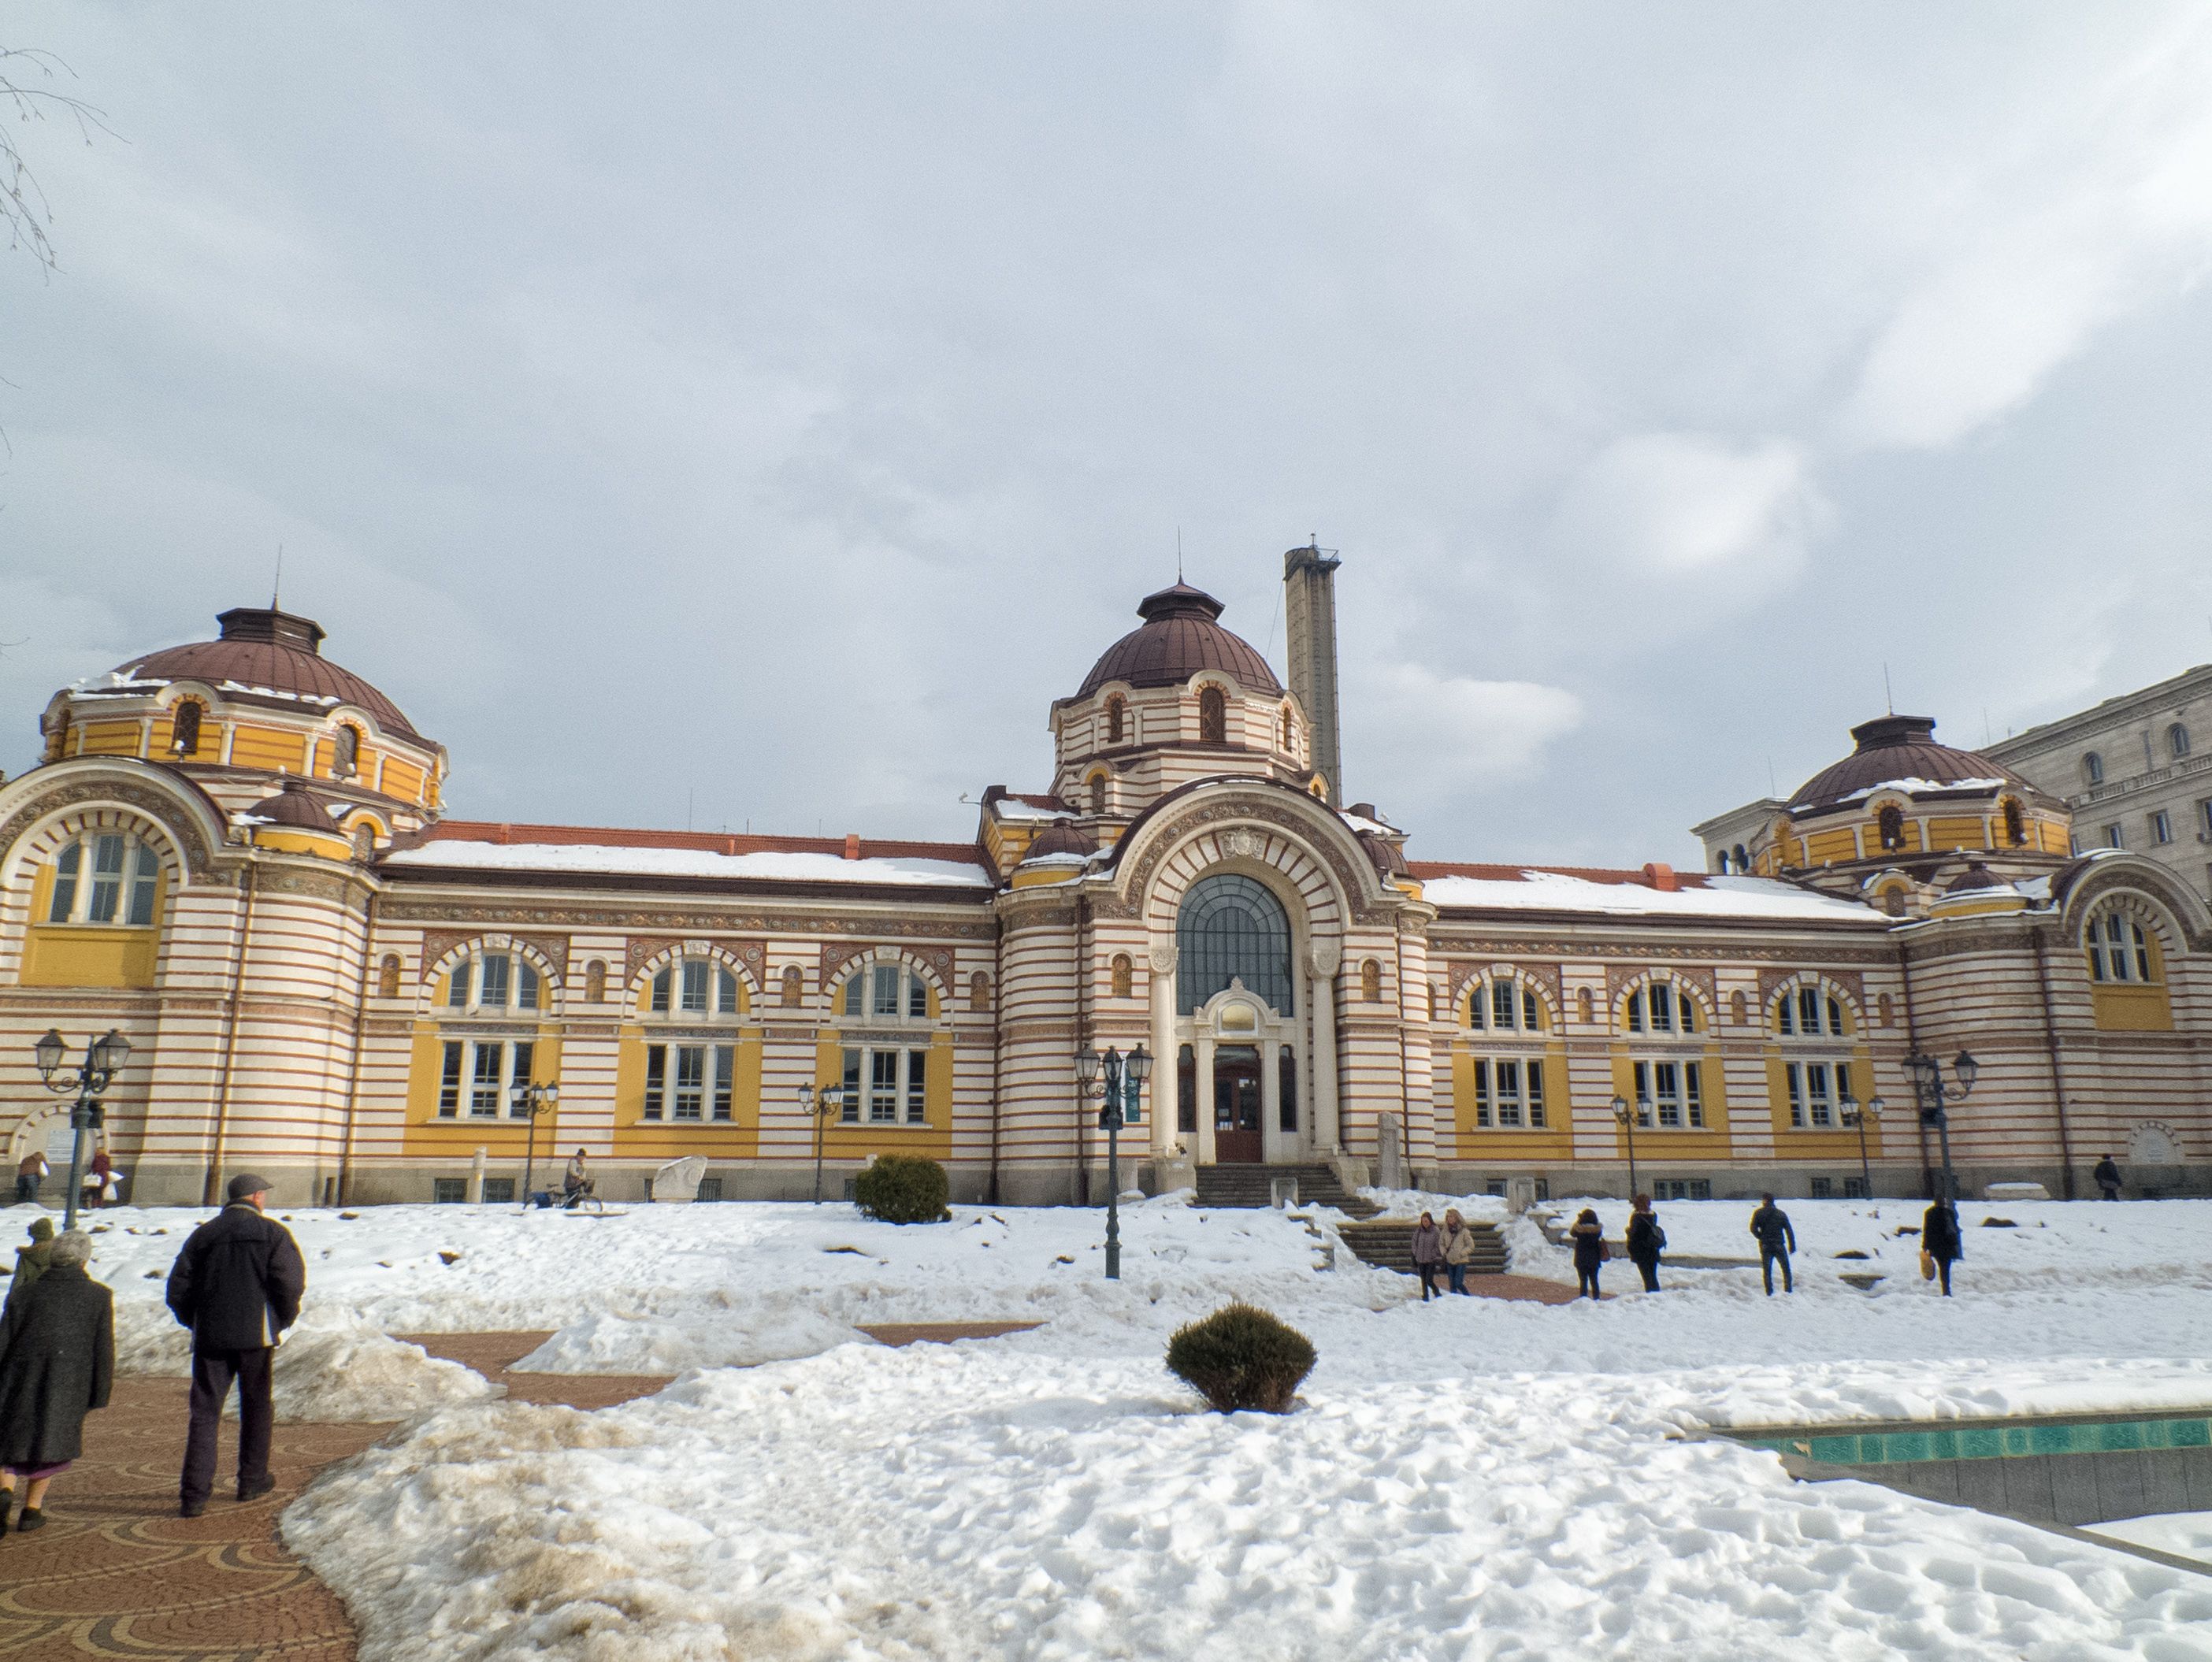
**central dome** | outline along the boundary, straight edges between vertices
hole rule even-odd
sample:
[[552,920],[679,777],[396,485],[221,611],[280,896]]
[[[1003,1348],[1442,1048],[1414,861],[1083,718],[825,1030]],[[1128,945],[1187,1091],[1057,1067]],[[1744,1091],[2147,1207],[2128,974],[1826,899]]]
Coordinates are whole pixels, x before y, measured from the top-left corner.
[[1932,718],[1889,714],[1850,729],[1856,748],[1852,755],[1821,771],[1800,786],[1788,805],[1800,810],[1832,807],[1885,785],[1896,785],[1913,794],[1940,788],[1996,790],[2001,785],[2014,787],[2025,797],[2041,798],[2024,779],[1987,756],[1937,743],[1932,736],[1936,723]]
[[[191,680],[205,682],[228,701],[314,713],[345,704],[366,712],[387,736],[422,742],[406,717],[380,689],[319,655],[325,632],[317,622],[270,608],[235,608],[218,615],[219,639],[177,646],[131,660],[106,676],[108,686]],[[100,682],[79,683],[96,691]]]
[[1182,685],[1200,671],[1212,670],[1226,675],[1253,693],[1279,696],[1284,689],[1261,653],[1243,639],[1218,624],[1224,604],[1201,591],[1180,582],[1146,597],[1137,608],[1144,625],[1115,642],[1097,661],[1076,695],[1085,698],[1108,682],[1119,682],[1137,688]]

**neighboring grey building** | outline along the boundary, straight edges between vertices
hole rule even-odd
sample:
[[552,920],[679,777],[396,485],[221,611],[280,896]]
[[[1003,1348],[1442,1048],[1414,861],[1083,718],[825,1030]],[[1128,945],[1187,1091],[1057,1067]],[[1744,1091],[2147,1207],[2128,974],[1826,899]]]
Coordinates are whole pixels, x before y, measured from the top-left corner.
[[2078,850],[2114,846],[2139,853],[2169,868],[2199,895],[2212,897],[2212,665],[2199,665],[2170,679],[2112,699],[1985,748],[1984,753],[2069,805]]

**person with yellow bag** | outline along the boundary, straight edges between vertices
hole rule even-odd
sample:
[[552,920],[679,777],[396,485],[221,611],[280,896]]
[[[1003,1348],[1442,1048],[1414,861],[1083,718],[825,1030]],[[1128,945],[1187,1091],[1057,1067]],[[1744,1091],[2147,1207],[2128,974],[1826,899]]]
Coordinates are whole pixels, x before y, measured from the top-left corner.
[[1923,1279],[1936,1280],[1940,1274],[1942,1295],[1951,1296],[1951,1265],[1963,1256],[1960,1225],[1954,1205],[1947,1199],[1939,1198],[1926,1210],[1922,1226],[1922,1271]]

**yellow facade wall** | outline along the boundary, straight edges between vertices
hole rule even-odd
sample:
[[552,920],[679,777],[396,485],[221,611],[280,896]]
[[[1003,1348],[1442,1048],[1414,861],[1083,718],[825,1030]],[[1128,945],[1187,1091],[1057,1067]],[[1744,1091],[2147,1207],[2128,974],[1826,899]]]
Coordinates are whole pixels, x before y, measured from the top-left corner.
[[[1455,1049],[1451,1058],[1452,1100],[1455,1136],[1459,1157],[1510,1161],[1563,1160],[1571,1157],[1572,1134],[1566,1095],[1567,1077],[1565,1044],[1554,1041],[1535,1057],[1522,1053],[1517,1059],[1542,1061],[1545,1079],[1547,1125],[1544,1128],[1480,1126],[1475,1119],[1474,1051]],[[1501,1052],[1484,1051],[1485,1058],[1494,1058]]]
[[231,765],[275,771],[302,772],[306,757],[306,740],[304,735],[240,723],[236,725],[229,755]]
[[[491,1158],[505,1161],[523,1159],[532,1140],[529,1120],[509,1117],[504,1111],[496,1118],[440,1117],[438,1108],[445,1040],[467,1038],[466,1031],[443,1032],[435,1020],[417,1021],[411,1037],[406,1123],[401,1148],[407,1156],[445,1159],[462,1167],[472,1160],[474,1149],[483,1146]],[[561,1064],[562,1030],[555,1024],[540,1024],[534,1037],[530,1083],[551,1083],[558,1080]],[[537,1117],[534,1141],[537,1154],[543,1159],[558,1144],[560,1135],[559,1104]]]
[[[153,925],[137,928],[108,925],[63,925],[33,922],[27,931],[19,983],[25,986],[122,989],[153,987],[158,962],[161,921],[166,914],[167,874],[164,870],[157,880]],[[45,919],[51,906],[54,874],[51,864],[40,868],[33,878],[30,918]]]
[[[1838,1124],[1830,1128],[1794,1128],[1790,1125],[1789,1098],[1784,1068],[1790,1060],[1848,1061],[1855,1085],[1863,1089],[1869,1086],[1874,1077],[1870,1052],[1863,1046],[1854,1046],[1847,1059],[1820,1056],[1790,1057],[1778,1046],[1769,1046],[1765,1059],[1771,1131],[1778,1158],[1805,1160],[1856,1158],[1859,1147],[1858,1131]],[[1882,1122],[1869,1119],[1866,1125],[1866,1145],[1870,1158],[1881,1158],[1882,1151]],[[1899,1111],[1910,1117],[1909,1106]]]
[[2168,990],[2164,984],[2130,984],[2092,983],[2091,994],[2094,1024],[2100,1030],[2138,1032],[2172,1030],[2173,1022]]
[[77,728],[76,755],[139,755],[142,729],[137,719],[85,723]]
[[[926,1125],[844,1124],[833,1119],[823,1132],[823,1148],[826,1157],[843,1161],[864,1160],[882,1154],[908,1155],[944,1161],[951,1158],[953,1050],[950,1032],[930,1034],[929,1077],[925,1092]],[[838,1085],[842,1080],[843,1036],[833,1030],[817,1030],[817,1089]]]
[[[1720,1160],[1729,1158],[1729,1111],[1722,1058],[1717,1047],[1693,1052],[1646,1050],[1639,1056],[1616,1046],[1611,1058],[1613,1095],[1632,1104],[1636,1101],[1633,1065],[1636,1059],[1698,1061],[1705,1128],[1661,1129],[1657,1125],[1636,1127],[1636,1156],[1640,1163],[1690,1159]],[[1628,1130],[1614,1121],[1615,1156],[1626,1162],[1628,1155]]]

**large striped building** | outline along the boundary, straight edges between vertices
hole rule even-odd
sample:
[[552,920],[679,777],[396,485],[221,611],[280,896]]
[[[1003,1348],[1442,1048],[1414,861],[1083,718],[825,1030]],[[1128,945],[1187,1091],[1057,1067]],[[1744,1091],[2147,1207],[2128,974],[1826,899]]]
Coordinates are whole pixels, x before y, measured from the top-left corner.
[[[157,652],[58,693],[43,714],[44,761],[0,790],[0,1131],[12,1158],[62,1142],[64,1107],[32,1067],[35,1038],[121,1030],[136,1048],[109,1096],[107,1145],[139,1200],[198,1200],[242,1165],[268,1171],[288,1201],[425,1199],[514,1192],[526,1150],[588,1149],[619,1195],[677,1156],[704,1156],[710,1194],[806,1194],[820,1156],[835,1186],[878,1152],[922,1152],[948,1163],[961,1196],[1056,1203],[1100,1192],[1105,1140],[1073,1067],[1079,1049],[1143,1046],[1161,1062],[1123,1144],[1146,1187],[1174,1186],[1205,1166],[1334,1164],[1351,1180],[1403,1162],[1413,1181],[1471,1192],[1528,1176],[1563,1192],[1642,1186],[1666,1194],[1798,1193],[1923,1192],[1937,1155],[1914,1107],[1907,1057],[1972,1052],[1981,1071],[1950,1128],[1963,1182],[2031,1178],[2068,1191],[2108,1151],[2152,1187],[2200,1181],[2212,1160],[2212,917],[2167,871],[2122,851],[2070,856],[2066,806],[1907,717],[1868,722],[1852,755],[1782,802],[1699,828],[1721,851],[1711,874],[1421,863],[1371,804],[1339,804],[1332,560],[1308,549],[1286,557],[1291,686],[1189,586],[1162,591],[1050,715],[1054,770],[1042,792],[985,791],[975,840],[952,844],[622,830],[447,819],[447,755],[379,690],[322,657],[319,626],[271,607],[223,613],[219,638]],[[514,1088],[557,1083],[558,1105],[533,1121]]]

